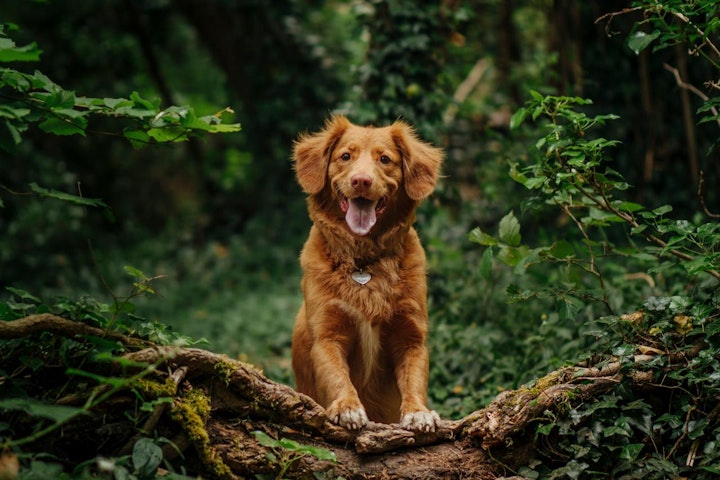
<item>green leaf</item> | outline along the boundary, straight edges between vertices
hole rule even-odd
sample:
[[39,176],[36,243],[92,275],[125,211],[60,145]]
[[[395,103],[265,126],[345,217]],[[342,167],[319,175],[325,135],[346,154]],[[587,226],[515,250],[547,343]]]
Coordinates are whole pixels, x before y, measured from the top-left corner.
[[519,246],[521,241],[520,228],[520,224],[514,215],[512,211],[501,219],[499,226],[499,237],[501,241],[510,246]]
[[581,309],[585,307],[585,303],[581,300],[577,298],[571,296],[563,295],[560,300],[561,300],[561,310],[560,312],[563,318],[571,319],[575,318],[577,314]]
[[528,114],[528,109],[522,107],[516,111],[511,117],[510,122],[510,129],[513,130],[519,127],[523,122],[526,118]]
[[163,457],[162,449],[149,438],[141,438],[134,445],[132,453],[132,462],[136,473],[140,478],[149,477],[155,473],[162,461]]
[[30,186],[31,190],[42,197],[48,197],[81,205],[88,206],[109,208],[107,204],[98,199],[88,198],[70,194],[52,189],[46,189],[37,185],[34,181]]
[[336,456],[334,452],[325,448],[308,445],[302,445],[295,451],[305,454],[310,455],[322,461],[337,462]]
[[238,132],[242,130],[240,122],[233,124],[213,124],[206,130],[211,133],[227,133]]
[[485,233],[478,227],[476,227],[468,234],[468,238],[471,242],[486,246],[493,246],[498,244],[498,240],[491,236]]
[[[51,94],[42,96],[46,107],[54,110],[59,109],[67,109],[72,111],[76,104],[75,92],[57,88]],[[79,111],[74,113],[80,113]]]
[[688,438],[691,440],[695,440],[703,435],[705,429],[709,424],[709,420],[706,418],[702,418],[696,421],[692,421],[688,422]]
[[672,211],[673,210],[672,206],[668,205],[664,205],[653,210],[651,212],[657,216],[661,216]]
[[122,268],[124,269],[126,273],[141,280],[147,280],[148,278],[142,271],[134,267],[126,265]]
[[620,453],[620,459],[625,460],[629,462],[634,462],[637,458],[641,452],[644,446],[642,443],[636,443],[632,444],[628,444],[623,447]]
[[0,124],[0,148],[11,154],[14,154],[16,150],[16,146],[20,143],[22,139],[18,130],[10,121],[5,121]]
[[281,438],[278,442],[280,447],[284,448],[288,450],[295,451],[300,447],[299,443],[290,439],[285,438]]
[[518,163],[514,162],[510,162],[510,167],[509,176],[515,181],[519,183],[524,184],[527,178],[518,168]]
[[24,62],[30,62],[39,61],[42,50],[39,49],[36,42],[34,42],[22,47],[17,47],[13,41],[7,38],[0,38],[0,62],[15,62],[19,61]]
[[145,132],[141,130],[124,130],[123,134],[131,143],[133,147],[137,149],[147,147],[152,141],[149,135]]
[[251,435],[255,436],[258,441],[262,446],[272,448],[276,448],[280,446],[279,442],[271,437],[265,433],[261,431],[253,431]]
[[631,34],[627,40],[627,45],[637,56],[644,50],[656,39],[661,35],[660,31],[656,30],[651,33],[647,33],[642,31],[636,31]]
[[641,233],[645,231],[648,227],[648,226],[644,224],[642,225],[638,225],[637,227],[633,227],[631,230],[631,234],[636,235]]
[[506,288],[506,294],[511,302],[520,302],[525,301],[537,296],[536,293],[529,290],[525,290],[520,288],[514,284],[509,284]]
[[32,416],[48,419],[58,423],[62,423],[84,412],[82,408],[46,404],[31,398],[9,398],[0,400],[0,410],[7,410],[22,411]]
[[42,302],[41,299],[35,296],[24,290],[13,287],[6,287],[5,289],[10,292],[14,294],[23,300],[28,300],[35,304],[39,304]]
[[530,94],[536,101],[541,102],[543,101],[545,97],[540,93],[535,90],[530,90]]
[[141,97],[137,91],[133,91],[130,97],[134,104],[143,108],[144,109],[156,112],[159,110],[160,99],[157,99],[153,102],[146,100]]
[[550,435],[550,434],[555,426],[555,424],[553,423],[549,423],[540,426],[536,429],[536,433],[542,435]]
[[186,129],[182,127],[163,127],[159,128],[153,128],[147,131],[147,135],[160,143],[175,142],[184,141],[188,139]]
[[493,258],[493,252],[491,248],[487,248],[483,253],[479,267],[480,273],[483,278],[487,280],[491,280],[492,276]]
[[65,136],[79,134],[85,136],[85,125],[77,121],[71,121],[56,117],[48,117],[47,119],[38,125],[40,129],[47,133],[51,133],[60,136]]

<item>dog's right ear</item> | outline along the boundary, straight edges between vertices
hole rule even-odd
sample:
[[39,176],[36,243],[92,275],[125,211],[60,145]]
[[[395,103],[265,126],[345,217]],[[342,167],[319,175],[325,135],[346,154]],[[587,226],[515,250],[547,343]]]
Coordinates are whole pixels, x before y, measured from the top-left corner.
[[332,116],[326,123],[322,131],[311,134],[302,134],[294,144],[293,157],[297,179],[304,192],[308,194],[317,194],[322,190],[326,182],[329,162],[336,144],[351,124],[344,116]]

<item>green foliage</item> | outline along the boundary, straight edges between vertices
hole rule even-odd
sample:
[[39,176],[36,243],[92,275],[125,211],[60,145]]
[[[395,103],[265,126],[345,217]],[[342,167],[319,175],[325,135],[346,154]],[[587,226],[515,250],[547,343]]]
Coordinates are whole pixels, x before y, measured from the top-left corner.
[[[586,336],[589,351],[575,350],[576,359],[589,361],[594,353],[625,364],[627,379],[604,397],[581,405],[570,404],[565,415],[549,413],[537,427],[538,442],[544,449],[541,461],[518,472],[531,478],[575,478],[586,476],[608,475],[612,478],[663,478],[693,474],[693,478],[711,478],[720,465],[714,447],[720,435],[720,425],[714,413],[717,406],[716,393],[720,387],[720,370],[717,322],[720,318],[720,299],[718,295],[720,236],[718,223],[669,219],[672,208],[667,206],[651,209],[619,197],[629,188],[620,174],[608,165],[616,142],[593,136],[593,129],[616,117],[612,115],[590,116],[578,109],[591,104],[587,99],[547,96],[532,91],[532,99],[512,117],[516,128],[529,116],[548,132],[536,144],[536,154],[529,165],[511,164],[511,176],[533,194],[524,205],[527,211],[553,205],[560,210],[576,233],[555,234],[552,244],[533,248],[522,244],[519,221],[511,211],[500,221],[496,237],[476,227],[470,234],[470,240],[485,247],[483,271],[489,272],[495,259],[511,267],[516,278],[521,279],[534,269],[543,272],[549,266],[562,270],[561,282],[543,281],[522,287],[512,282],[506,289],[511,303],[553,299],[558,313],[568,321],[587,315],[587,328],[576,328],[571,337]],[[630,272],[644,267],[646,279],[653,275],[693,286],[688,295],[642,297],[625,285]],[[648,394],[644,395],[630,386],[639,362],[654,374]],[[620,315],[616,309],[635,304],[636,314]]]
[[[35,124],[44,132],[62,136],[67,135],[85,135],[88,130],[89,120],[94,116],[105,116],[129,121],[129,125],[120,132],[110,134],[126,137],[136,148],[151,144],[185,141],[191,136],[206,133],[223,133],[240,131],[240,124],[223,124],[221,117],[224,112],[233,112],[228,108],[214,115],[198,117],[192,108],[174,106],[161,110],[159,100],[151,101],[142,98],[136,91],[128,98],[100,98],[78,97],[74,92],[65,90],[39,71],[29,74],[3,66],[0,70],[0,115],[3,120],[0,136],[0,148],[13,154],[22,139],[22,134]],[[41,52],[34,43],[20,48],[6,35],[4,26],[0,26],[0,62],[37,61]]]
[[[50,314],[72,319],[103,330],[106,335],[98,335],[93,332],[81,335],[66,336],[44,331],[0,342],[0,375],[5,379],[0,388],[0,410],[5,418],[0,436],[4,448],[15,449],[37,444],[77,418],[89,415],[119,392],[130,390],[136,391],[139,401],[136,423],[151,412],[155,404],[165,401],[155,393],[147,391],[142,385],[154,375],[157,365],[137,364],[121,357],[127,348],[116,335],[131,335],[139,342],[146,340],[148,344],[169,345],[191,345],[190,339],[169,330],[167,325],[149,321],[136,315],[132,301],[139,296],[154,293],[150,283],[156,279],[148,277],[135,268],[127,267],[127,271],[136,279],[129,294],[123,297],[113,297],[112,303],[103,303],[89,297],[74,301],[64,298],[48,303],[25,291],[8,287],[11,297],[0,303],[0,322],[13,322],[38,314]],[[141,479],[155,478],[159,463],[158,448],[140,440],[135,446],[132,457],[128,459],[98,459],[92,462],[94,471],[110,472],[118,478]],[[54,401],[75,390],[87,391],[80,406],[56,405]],[[55,467],[40,461],[30,464],[24,474],[30,478]],[[111,364],[126,372],[120,376],[97,373],[108,369]],[[129,461],[135,466],[130,471],[124,466]],[[80,465],[77,470],[79,475],[88,465]],[[37,378],[46,378],[39,384]],[[28,430],[28,422],[34,426]]]
[[436,129],[447,95],[442,92],[441,72],[446,60],[446,38],[457,22],[454,12],[433,1],[375,0],[358,10],[360,22],[366,27],[370,37],[367,60],[360,70],[361,95],[350,113],[360,122],[391,122],[401,117],[432,137],[437,136]]
[[278,464],[279,470],[276,479],[281,480],[294,463],[306,456],[312,456],[320,460],[336,463],[337,461],[335,454],[331,451],[320,447],[300,444],[294,440],[283,438],[277,440],[271,437],[264,432],[260,431],[251,432],[261,445],[272,450],[266,454],[271,463]]

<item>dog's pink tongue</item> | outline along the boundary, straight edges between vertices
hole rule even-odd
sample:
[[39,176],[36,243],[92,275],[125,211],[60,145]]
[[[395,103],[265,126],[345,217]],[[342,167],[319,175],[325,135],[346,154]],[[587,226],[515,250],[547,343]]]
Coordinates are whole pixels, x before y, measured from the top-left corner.
[[358,235],[363,236],[369,232],[377,221],[375,207],[377,202],[362,198],[350,199],[345,219],[352,232]]

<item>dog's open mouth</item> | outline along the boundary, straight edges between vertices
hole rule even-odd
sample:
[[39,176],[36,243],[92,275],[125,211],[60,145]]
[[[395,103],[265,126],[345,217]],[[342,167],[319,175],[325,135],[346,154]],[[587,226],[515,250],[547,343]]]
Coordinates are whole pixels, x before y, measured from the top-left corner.
[[358,235],[363,236],[368,233],[377,221],[377,217],[384,212],[386,205],[387,197],[382,197],[379,199],[374,200],[361,197],[357,197],[350,199],[341,195],[340,207],[345,214],[345,219],[352,232]]

